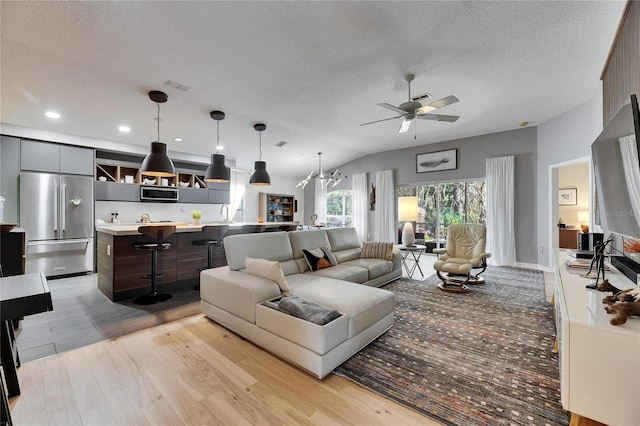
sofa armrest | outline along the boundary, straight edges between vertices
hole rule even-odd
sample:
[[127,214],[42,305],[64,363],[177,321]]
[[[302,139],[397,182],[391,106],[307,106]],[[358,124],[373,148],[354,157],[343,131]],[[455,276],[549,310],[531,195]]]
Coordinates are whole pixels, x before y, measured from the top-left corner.
[[281,292],[278,284],[271,280],[239,271],[232,271],[227,267],[221,267],[201,271],[201,300],[215,306],[254,324],[256,304],[281,296]]
[[401,250],[397,249],[394,248],[392,252],[392,257],[393,269],[394,271],[402,268],[402,263]]

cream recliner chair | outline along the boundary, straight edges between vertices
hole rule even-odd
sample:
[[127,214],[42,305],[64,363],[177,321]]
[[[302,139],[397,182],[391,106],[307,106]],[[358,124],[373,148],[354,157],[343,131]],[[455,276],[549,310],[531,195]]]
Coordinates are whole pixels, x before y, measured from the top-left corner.
[[[448,226],[446,248],[442,249],[438,248],[432,252],[438,255],[438,259],[434,264],[434,268],[442,283],[437,286],[442,290],[453,292],[469,292],[469,287],[465,284],[481,284],[485,278],[478,276],[487,269],[486,259],[492,255],[485,252],[486,240],[486,225],[474,224],[452,224]],[[475,269],[480,269],[476,274],[471,273]]]

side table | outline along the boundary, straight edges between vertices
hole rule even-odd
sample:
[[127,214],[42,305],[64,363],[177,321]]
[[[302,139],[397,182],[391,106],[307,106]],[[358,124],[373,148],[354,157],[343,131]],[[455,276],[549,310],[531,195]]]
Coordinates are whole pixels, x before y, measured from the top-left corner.
[[424,275],[419,264],[419,261],[426,248],[426,245],[415,245],[411,246],[399,245],[394,246],[401,251],[402,257],[402,262],[409,277],[412,278],[417,267],[422,277],[424,277]]

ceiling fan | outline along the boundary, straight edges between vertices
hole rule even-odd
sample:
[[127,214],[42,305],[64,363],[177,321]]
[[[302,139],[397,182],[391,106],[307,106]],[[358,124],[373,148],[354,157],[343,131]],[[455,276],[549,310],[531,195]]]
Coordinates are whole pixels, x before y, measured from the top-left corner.
[[401,104],[397,107],[387,103],[378,103],[377,105],[388,109],[400,114],[394,117],[369,122],[361,124],[362,126],[398,118],[404,118],[399,130],[399,134],[407,132],[415,118],[438,121],[450,122],[454,122],[461,117],[452,115],[432,114],[429,112],[460,101],[455,96],[451,95],[423,106],[420,101],[424,99],[432,98],[429,93],[418,96],[412,98],[410,85],[416,76],[413,74],[408,74],[404,77],[408,84],[408,88],[409,100]]

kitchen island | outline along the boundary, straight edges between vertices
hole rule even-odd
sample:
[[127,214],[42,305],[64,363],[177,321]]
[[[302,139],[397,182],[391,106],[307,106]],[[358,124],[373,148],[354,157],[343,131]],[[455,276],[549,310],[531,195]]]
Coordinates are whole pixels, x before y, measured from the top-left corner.
[[[165,239],[173,244],[171,249],[161,252],[158,258],[158,273],[162,274],[158,279],[158,288],[166,292],[172,289],[192,286],[198,283],[200,271],[207,268],[208,251],[207,246],[191,244],[193,241],[208,238],[202,231],[202,226],[223,226],[225,223],[207,223],[200,225],[195,225],[184,222],[162,222],[143,224],[105,224],[96,226],[97,240],[97,260],[98,288],[112,301],[124,300],[144,294],[149,291],[150,281],[141,277],[151,273],[150,252],[133,248],[135,243],[148,240],[148,238],[138,232],[138,227],[144,225],[176,225],[176,233]],[[286,222],[270,223],[244,222],[240,223],[229,223],[229,234],[238,233],[243,225],[264,225],[268,228],[286,225],[296,225],[296,222]],[[221,246],[214,249],[214,267],[226,265],[225,249]]]

